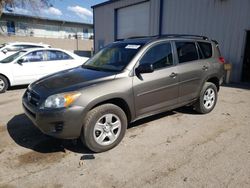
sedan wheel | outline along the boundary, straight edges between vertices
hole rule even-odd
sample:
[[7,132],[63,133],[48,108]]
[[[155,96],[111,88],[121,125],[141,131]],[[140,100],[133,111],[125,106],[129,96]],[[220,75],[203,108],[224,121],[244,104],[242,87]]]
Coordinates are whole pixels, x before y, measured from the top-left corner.
[[3,93],[7,90],[8,86],[8,82],[6,78],[0,75],[0,93]]

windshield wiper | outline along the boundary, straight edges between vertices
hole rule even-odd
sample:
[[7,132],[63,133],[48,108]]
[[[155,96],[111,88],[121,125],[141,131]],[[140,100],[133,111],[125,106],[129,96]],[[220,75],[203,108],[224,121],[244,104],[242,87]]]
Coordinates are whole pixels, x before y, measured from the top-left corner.
[[86,65],[82,65],[82,68],[93,70],[100,71],[102,71],[102,69],[97,67]]
[[102,68],[93,66],[85,65],[83,63],[82,68],[86,68],[87,69],[99,71],[110,72],[117,72],[117,70]]

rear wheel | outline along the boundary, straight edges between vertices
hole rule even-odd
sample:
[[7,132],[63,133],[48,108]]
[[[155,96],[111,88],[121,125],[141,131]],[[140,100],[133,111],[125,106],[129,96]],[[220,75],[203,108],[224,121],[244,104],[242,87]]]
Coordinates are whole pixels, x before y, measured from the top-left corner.
[[85,119],[82,131],[81,138],[84,144],[91,150],[95,152],[101,152],[109,150],[118,145],[124,136],[127,128],[127,119],[126,115],[123,110],[119,107],[115,105],[111,104],[104,104],[93,109],[88,113]]
[[198,100],[195,104],[194,106],[196,111],[200,113],[205,114],[211,112],[214,108],[217,102],[217,90],[216,85],[210,82],[206,82],[203,87],[201,91],[200,96]]
[[0,93],[4,93],[6,91],[8,87],[8,83],[7,79],[3,76],[0,75]]

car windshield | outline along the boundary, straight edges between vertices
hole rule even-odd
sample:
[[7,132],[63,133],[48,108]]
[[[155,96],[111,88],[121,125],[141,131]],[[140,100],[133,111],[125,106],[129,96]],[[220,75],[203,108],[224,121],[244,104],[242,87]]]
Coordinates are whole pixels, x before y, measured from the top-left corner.
[[114,43],[106,47],[99,52],[85,63],[83,64],[82,68],[92,69],[100,71],[104,71],[119,72],[123,70],[141,48],[144,44],[145,43],[126,43],[123,42],[119,43]]
[[0,63],[9,63],[13,61],[17,58],[24,54],[25,53],[27,52],[25,51],[20,51],[18,52],[17,52],[14,54],[10,56],[9,56],[6,58],[0,61]]

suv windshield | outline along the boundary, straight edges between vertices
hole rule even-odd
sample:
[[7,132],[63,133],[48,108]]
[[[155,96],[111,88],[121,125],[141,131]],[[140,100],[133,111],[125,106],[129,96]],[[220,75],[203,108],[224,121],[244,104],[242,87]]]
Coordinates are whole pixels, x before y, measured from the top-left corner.
[[118,72],[123,70],[141,48],[144,44],[145,43],[126,43],[120,42],[122,43],[114,43],[110,45],[103,49],[99,52],[82,66],[84,68],[97,70],[102,71],[107,71]]
[[20,51],[16,53],[0,61],[0,63],[10,63],[11,62],[23,54],[27,52],[25,51]]

